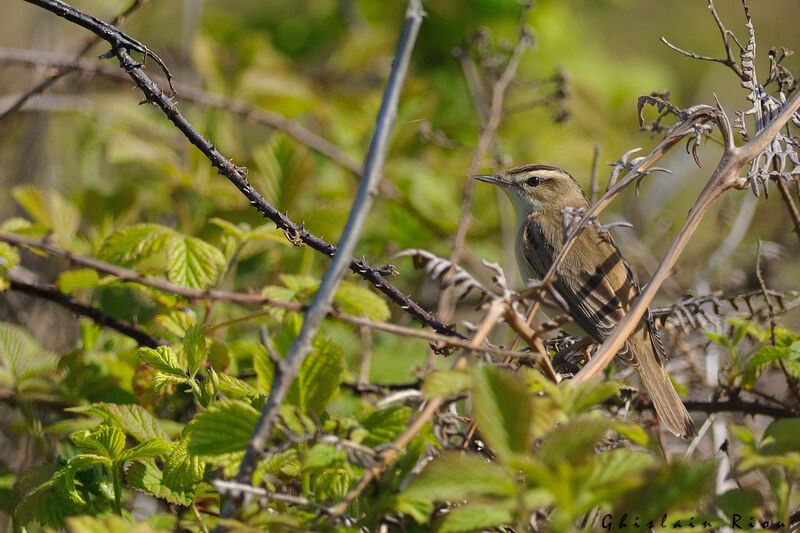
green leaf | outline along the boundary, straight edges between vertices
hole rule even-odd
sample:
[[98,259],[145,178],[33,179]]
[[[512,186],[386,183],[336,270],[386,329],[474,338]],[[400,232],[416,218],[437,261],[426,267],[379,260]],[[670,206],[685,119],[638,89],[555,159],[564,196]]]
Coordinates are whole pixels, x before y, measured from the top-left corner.
[[12,489],[9,501],[9,508],[14,518],[16,525],[23,526],[34,521],[54,527],[62,527],[65,515],[76,514],[82,509],[70,496],[66,489],[64,481],[64,469],[53,462],[42,465],[30,468],[19,477]]
[[68,271],[61,273],[58,278],[55,285],[61,292],[70,293],[78,290],[97,287],[99,282],[99,276],[96,271],[89,269],[77,269],[79,270]]
[[391,315],[389,308],[385,300],[367,288],[348,282],[342,282],[336,292],[335,296],[334,305],[340,307],[344,312],[355,315],[364,315],[373,320],[378,321],[385,321],[389,319]]
[[41,379],[46,378],[49,383],[47,390],[51,389],[53,383],[59,381],[58,376],[59,357],[53,353],[43,349],[39,344],[26,330],[19,326],[0,322],[0,383],[19,391],[24,391],[30,389],[41,388]]
[[681,462],[665,465],[657,470],[652,471],[641,480],[642,485],[631,490],[617,500],[614,514],[619,516],[634,508],[639,516],[660,516],[669,511],[687,507],[695,508],[698,502],[707,497],[713,481],[716,464],[714,460],[690,464]]
[[139,358],[154,370],[178,377],[183,378],[189,377],[181,366],[177,356],[172,348],[168,346],[159,346],[155,349],[144,347],[139,348],[138,353]]
[[130,465],[126,474],[126,480],[129,486],[135,489],[152,495],[156,497],[177,505],[188,506],[192,504],[194,500],[193,493],[179,490],[173,490],[166,486],[163,480],[163,474],[154,463],[151,459],[143,462],[137,462]]
[[567,396],[567,401],[564,410],[568,417],[573,417],[599,404],[608,398],[619,394],[619,384],[614,382],[594,381],[594,380],[582,384],[577,387],[571,387]]
[[24,185],[13,188],[12,193],[14,198],[28,213],[34,221],[52,231],[58,244],[65,246],[72,242],[80,224],[80,212],[76,206],[55,190],[49,190],[45,191],[35,185]]
[[252,356],[254,369],[256,373],[258,388],[262,393],[269,393],[274,375],[274,364],[270,359],[269,355],[265,347],[260,344],[253,344],[253,352]]
[[157,315],[152,319],[159,325],[172,334],[178,337],[183,337],[185,333],[196,321],[196,317],[192,314],[186,312],[175,310],[173,310],[167,313]]
[[183,347],[188,366],[188,372],[189,376],[194,376],[204,362],[208,349],[206,341],[206,337],[205,326],[201,324],[194,324],[187,329],[183,339]]
[[736,514],[743,516],[753,516],[757,514],[762,504],[762,499],[760,494],[757,490],[742,488],[729,490],[729,491],[716,497],[716,503],[727,517]]
[[398,498],[398,509],[409,513],[419,522],[425,522],[435,502],[462,501],[475,497],[480,498],[492,497],[499,498],[508,498],[514,496],[519,489],[513,474],[498,464],[479,457],[461,452],[445,452],[410,482],[407,488]]
[[459,369],[455,370],[437,370],[430,373],[426,376],[422,387],[425,397],[429,399],[437,396],[452,397],[460,394],[470,389],[473,384],[472,373],[466,369]]
[[167,270],[169,279],[182,286],[193,288],[206,288],[215,282],[225,263],[225,257],[219,249],[197,238],[181,236],[171,239],[167,246],[168,261]]
[[197,483],[203,480],[206,466],[206,462],[200,456],[188,454],[188,441],[181,441],[175,445],[172,451],[164,464],[163,477],[163,483],[169,488],[174,491],[184,490],[193,488]]
[[248,232],[248,228],[243,228],[234,224],[224,219],[216,217],[211,217],[209,222],[221,228],[225,232],[235,237],[239,241],[244,240]]
[[412,412],[411,408],[396,404],[392,404],[386,408],[379,410],[373,412],[361,420],[361,425],[370,432],[364,438],[362,443],[368,446],[372,447],[391,442],[401,434],[405,430]]
[[131,435],[141,442],[153,439],[169,440],[169,436],[155,417],[142,407],[134,404],[118,404],[101,402],[85,406],[70,408],[66,410],[100,418],[105,422],[120,428],[127,434]]
[[76,456],[69,460],[64,471],[64,481],[68,492],[73,501],[83,504],[87,503],[78,491],[75,485],[75,477],[79,472],[93,467],[99,465],[109,468],[113,468],[111,459],[99,455],[89,454],[82,454]]
[[302,193],[313,169],[313,161],[307,148],[299,144],[284,133],[278,133],[271,136],[264,145],[254,151],[253,156],[258,172],[251,174],[257,189],[262,191],[267,199],[280,210],[291,210],[295,202]]
[[220,373],[218,375],[220,392],[229,397],[236,399],[240,399],[249,396],[254,396],[259,394],[259,390],[242,380],[228,374]]
[[259,412],[250,405],[244,402],[235,400],[223,400],[212,403],[207,410],[196,417],[195,422],[189,429],[188,440],[188,453],[193,455],[216,456],[239,452],[245,450],[259,418]]
[[546,435],[540,447],[537,455],[540,460],[553,467],[564,461],[568,463],[579,463],[594,452],[594,448],[607,431],[612,426],[612,422],[598,413],[590,413],[581,415],[577,418],[555,427],[550,433]]
[[4,242],[0,242],[0,273],[7,272],[18,265],[20,261],[20,257],[17,248]]
[[771,363],[780,360],[789,359],[791,352],[790,347],[771,346],[767,346],[760,349],[748,362],[743,374],[742,383],[746,388],[752,387],[758,379],[766,366]]
[[161,439],[150,439],[124,451],[119,457],[118,461],[132,461],[153,458],[164,454],[171,450],[173,446],[169,443]]
[[341,348],[331,342],[318,337],[314,342],[314,347],[308,355],[300,368],[300,373],[291,386],[287,399],[291,404],[299,407],[302,412],[311,414],[320,415],[333,396],[339,389],[344,371],[344,355]]
[[122,265],[130,266],[161,251],[176,233],[171,228],[154,224],[143,223],[125,227],[115,231],[107,237],[98,252],[98,257],[103,260]]
[[512,375],[492,367],[484,367],[473,371],[474,386],[473,391],[473,409],[478,426],[494,451],[502,458],[509,459],[512,453],[524,453],[529,451],[532,441],[531,427],[532,409],[529,393],[524,385]]
[[335,447],[324,443],[316,443],[304,454],[302,462],[303,469],[307,471],[321,471],[332,467],[334,464],[339,463],[346,459],[344,450]]
[[780,454],[788,452],[800,452],[800,418],[786,418],[773,421],[765,431],[761,446],[759,450],[761,453],[767,455]]
[[109,425],[101,425],[95,432],[89,433],[80,433],[73,436],[73,439],[78,450],[91,454],[96,454],[116,462],[121,458],[125,445],[125,434],[117,428]]
[[438,533],[459,533],[490,529],[512,522],[513,518],[510,508],[510,504],[504,502],[500,505],[484,503],[468,503],[450,510],[437,524],[434,531]]

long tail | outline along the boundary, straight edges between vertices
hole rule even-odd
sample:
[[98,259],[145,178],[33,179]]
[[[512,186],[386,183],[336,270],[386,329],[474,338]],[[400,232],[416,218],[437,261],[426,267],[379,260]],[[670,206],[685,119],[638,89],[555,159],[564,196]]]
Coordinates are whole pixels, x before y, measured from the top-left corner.
[[694,434],[695,428],[694,423],[679,397],[666,371],[661,363],[657,358],[649,342],[637,343],[636,356],[639,364],[637,369],[644,385],[653,401],[657,415],[666,425],[673,434],[683,438],[689,438]]

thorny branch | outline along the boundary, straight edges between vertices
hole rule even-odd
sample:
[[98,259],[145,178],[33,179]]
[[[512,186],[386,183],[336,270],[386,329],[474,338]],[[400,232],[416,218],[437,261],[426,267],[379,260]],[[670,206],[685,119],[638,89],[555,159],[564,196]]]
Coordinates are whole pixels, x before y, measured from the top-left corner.
[[[294,244],[303,243],[331,258],[338,252],[334,245],[310,233],[301,225],[294,222],[285,214],[281,213],[253,188],[247,179],[247,169],[237,166],[225,157],[186,120],[169,97],[144,72],[141,65],[130,56],[129,50],[136,50],[149,56],[153,54],[139,43],[110,26],[68,6],[59,0],[25,0],[62,16],[67,7],[71,20],[100,36],[111,44],[123,70],[131,77],[146,96],[147,101],[159,107],[167,117],[211,162],[218,171],[231,181],[258,211],[275,223],[278,228],[284,231]],[[371,266],[361,259],[352,259],[349,265],[350,270],[366,279],[403,309],[423,324],[432,328],[437,332],[449,335],[458,335],[454,330],[441,322],[387,281],[382,270]]]
[[[362,182],[350,213],[339,244],[339,248],[306,315],[299,333],[286,356],[276,365],[275,374],[267,403],[263,409],[240,466],[236,481],[242,483],[250,482],[256,463],[264,453],[267,442],[271,435],[278,412],[306,356],[310,352],[312,342],[324,317],[328,312],[336,290],[345,273],[362,230],[382,169],[388,149],[390,131],[396,117],[400,94],[424,13],[420,0],[409,0],[404,26],[397,47],[392,70],[384,95],[371,145],[366,160]],[[238,506],[230,499],[222,513],[223,517],[234,516]]]

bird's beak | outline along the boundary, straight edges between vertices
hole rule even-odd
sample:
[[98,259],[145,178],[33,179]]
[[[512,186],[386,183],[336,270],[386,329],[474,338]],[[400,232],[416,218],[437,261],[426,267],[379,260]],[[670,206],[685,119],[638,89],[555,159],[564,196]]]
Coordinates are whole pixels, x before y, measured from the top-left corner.
[[503,187],[510,185],[510,182],[503,179],[501,175],[494,174],[496,175],[475,175],[474,178],[480,181],[493,184],[498,186]]

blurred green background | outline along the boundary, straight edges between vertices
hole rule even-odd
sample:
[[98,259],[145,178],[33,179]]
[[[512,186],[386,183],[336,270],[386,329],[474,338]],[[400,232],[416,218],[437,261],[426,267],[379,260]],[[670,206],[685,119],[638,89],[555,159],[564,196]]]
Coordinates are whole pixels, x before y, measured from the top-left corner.
[[[480,170],[493,171],[501,166],[543,161],[565,167],[588,189],[594,143],[599,143],[600,183],[604,185],[611,169],[605,164],[638,145],[646,154],[658,141],[638,128],[636,97],[669,88],[673,103],[682,107],[719,100],[730,113],[748,106],[737,76],[720,64],[692,60],[667,48],[659,39],[664,36],[677,46],[710,56],[724,56],[719,32],[703,1],[536,1],[524,21],[533,28],[534,44],[525,54],[506,98],[506,112],[497,135],[502,164],[488,154]],[[306,0],[264,2],[256,0],[152,0],[133,13],[121,28],[161,55],[179,82],[281,114],[325,137],[358,161],[364,160],[406,5],[400,1]],[[131,83],[72,73],[0,127],[0,220],[25,213],[10,193],[14,187],[32,184],[57,191],[80,210],[77,249],[90,255],[112,230],[133,222],[154,221],[215,242],[221,230],[207,220],[214,216],[258,226],[263,220],[156,109],[138,105],[142,95]],[[396,199],[378,198],[356,254],[378,266],[405,248],[423,248],[448,257],[458,220],[471,154],[479,133],[479,118],[456,51],[460,49],[491,74],[518,37],[521,6],[509,0],[425,1],[427,11],[402,97],[384,177],[397,189]],[[336,242],[357,186],[357,176],[285,135],[228,113],[183,102],[179,93],[175,100],[190,120],[228,157],[250,169],[249,178],[268,199],[315,234]],[[711,209],[662,291],[657,303],[673,302],[704,278],[713,289],[735,290],[753,287],[757,239],[765,240],[763,265],[770,288],[797,288],[798,244],[779,194],[772,188],[768,199],[759,198],[751,226],[732,253],[710,269],[707,263],[732,226],[748,192],[730,192]],[[711,143],[700,150],[702,169],[679,146],[658,165],[674,171],[645,178],[638,199],[629,190],[607,210],[603,220],[625,219],[635,228],[618,232],[616,238],[642,281],[648,280],[714,166],[720,149]],[[28,3],[6,1],[0,27],[0,47],[74,54],[89,34]],[[320,276],[329,261],[310,249],[275,245],[251,250],[225,288],[247,290],[280,283],[282,274]],[[480,183],[475,190],[474,217],[467,240],[469,258],[497,259],[519,283],[501,220],[512,208],[497,192]],[[752,14],[758,37],[759,77],[767,75],[766,51],[771,47],[800,48],[796,25],[800,11],[796,0],[752,2]],[[46,69],[0,63],[1,108],[41,78]],[[402,258],[395,283],[429,309],[436,309],[437,287]],[[74,1],[75,6],[106,21],[127,8],[128,0]],[[725,24],[745,43],[747,36],[740,2],[720,1],[717,7]],[[408,373],[408,358],[389,366],[373,365],[374,379],[396,379],[398,370]],[[126,317],[148,312],[122,300],[114,312]],[[386,338],[398,350],[411,352],[400,339]],[[800,326],[796,313],[783,318],[791,328]],[[417,348],[409,358],[422,364],[425,355]],[[798,55],[783,63],[798,72]],[[468,300],[459,318],[470,317]],[[147,72],[160,74],[151,60]],[[110,292],[103,305],[113,309]],[[105,52],[98,45],[88,57]],[[396,320],[409,320],[393,309]]]

